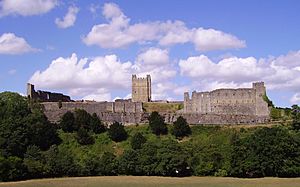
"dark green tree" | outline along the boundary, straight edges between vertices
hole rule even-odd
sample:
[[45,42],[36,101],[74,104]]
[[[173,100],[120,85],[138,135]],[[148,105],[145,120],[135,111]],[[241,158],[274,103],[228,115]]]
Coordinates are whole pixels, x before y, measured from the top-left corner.
[[157,135],[163,134],[167,134],[168,133],[168,129],[164,121],[164,119],[161,115],[160,116],[158,112],[154,111],[155,112],[152,112],[149,118],[149,125],[152,132],[153,133]]
[[91,128],[94,133],[98,134],[102,133],[106,131],[106,129],[104,125],[99,118],[96,113],[93,113],[90,120],[90,126]]
[[73,113],[69,111],[67,111],[61,118],[60,122],[60,126],[64,132],[72,132],[79,129],[76,128],[78,127],[76,126],[75,125],[75,118]]
[[240,138],[234,141],[232,154],[231,165],[231,175],[238,177],[265,177],[269,176],[278,177],[292,177],[299,176],[300,166],[300,142],[286,129],[278,127],[271,128],[264,128],[256,130],[254,133],[244,138]]
[[179,116],[175,122],[174,121],[174,126],[172,132],[173,135],[177,138],[181,138],[185,136],[187,136],[191,134],[191,130],[187,122],[186,123],[186,119],[181,116],[180,117]]
[[82,109],[79,109],[75,110],[75,129],[73,130],[78,130],[80,128],[84,128],[88,130],[91,130],[90,122],[91,118],[91,115],[86,111]]
[[124,127],[121,123],[115,122],[109,127],[108,132],[109,136],[113,141],[118,142],[122,141],[127,139],[127,135],[128,136],[126,131],[125,131]]
[[132,149],[140,149],[145,142],[147,141],[145,137],[139,132],[135,134],[134,134],[132,138],[131,139],[131,145]]
[[34,145],[33,146],[29,146],[28,145],[27,150],[24,156],[24,164],[26,167],[28,171],[29,178],[39,178],[44,176],[45,174],[45,169],[43,161],[44,161],[42,153],[39,147],[38,147]]
[[292,108],[292,128],[295,130],[300,130],[300,107],[297,105],[293,105]]
[[17,157],[11,156],[7,158],[0,156],[0,181],[11,181],[24,179],[26,177],[27,173],[25,166],[24,166],[21,158]]
[[34,109],[31,114],[26,117],[28,118],[25,118],[28,129],[29,143],[30,145],[34,145],[38,146],[41,150],[47,150],[52,145],[61,143],[61,139],[58,136],[57,130],[55,125],[49,122],[47,118],[43,113],[43,112],[37,109]]
[[77,132],[76,136],[77,140],[78,143],[82,145],[87,145],[94,144],[95,142],[94,138],[93,137],[90,133],[90,132],[83,128],[80,128]]

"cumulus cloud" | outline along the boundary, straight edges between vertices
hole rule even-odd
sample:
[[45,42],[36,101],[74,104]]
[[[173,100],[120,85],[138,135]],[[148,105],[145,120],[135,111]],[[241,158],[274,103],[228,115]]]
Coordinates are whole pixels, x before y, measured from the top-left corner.
[[[91,59],[85,58],[78,58],[75,53],[66,58],[60,57],[52,61],[48,68],[42,71],[36,71],[32,76],[29,81],[37,86],[37,87],[47,89],[62,89],[67,90],[69,95],[80,98],[99,101],[112,99],[112,93],[120,91],[131,93],[131,74],[138,74],[138,76],[145,76],[149,73],[151,75],[153,86],[161,89],[153,89],[153,92],[156,98],[167,98],[168,94],[167,95],[168,90],[172,90],[175,86],[171,87],[171,79],[176,75],[176,71],[169,61],[168,51],[157,48],[150,48],[139,54],[134,63],[130,62],[123,62],[115,55],[99,56]],[[167,86],[162,90],[162,84]],[[152,66],[154,62],[156,65]],[[122,99],[125,96],[121,96]],[[126,98],[130,96],[129,94]]]
[[202,55],[180,60],[179,62],[180,72],[182,76],[190,77],[194,89],[205,90],[211,90],[216,88],[239,87],[250,87],[252,82],[259,81],[263,81],[266,83],[268,90],[281,90],[290,91],[295,94],[291,101],[292,102],[298,101],[300,93],[300,51],[291,52],[286,55],[282,55],[278,57],[274,57],[266,59],[257,59],[253,57],[242,58],[234,57],[225,58],[217,62],[214,62],[206,56]]
[[57,5],[58,5],[58,1],[56,0],[4,0],[0,1],[0,17],[6,16],[9,15],[14,15],[29,16],[43,14],[48,12],[52,9]]
[[167,46],[176,44],[191,43],[195,45],[196,50],[203,51],[237,48],[242,48],[246,46],[245,41],[240,40],[235,36],[218,30],[199,28],[187,28],[184,22],[176,20],[174,21],[165,21],[143,22],[134,24],[130,24],[130,20],[122,11],[119,6],[113,3],[106,3],[103,8],[103,14],[109,23],[94,25],[89,33],[83,38],[83,42],[88,45],[97,45],[103,48],[120,48],[125,47],[133,43],[157,42],[163,46]]
[[67,28],[73,26],[76,20],[77,13],[79,12],[79,8],[75,6],[70,6],[68,9],[68,11],[66,15],[65,15],[63,19],[57,18],[55,20],[55,24],[60,28],[64,28],[62,29]]
[[86,58],[78,59],[77,55],[74,52],[70,57],[66,58],[60,57],[52,61],[48,68],[44,71],[38,71],[34,73],[30,80],[34,84],[38,85],[39,87],[50,88],[63,88],[67,89],[86,88],[125,88],[130,86],[131,75],[130,73],[132,64],[130,62],[126,62],[122,63],[117,57],[116,55],[109,55],[102,57],[97,57],[91,60]]
[[0,54],[8,54],[12,55],[26,53],[36,51],[38,51],[38,49],[35,49],[30,46],[26,41],[25,39],[17,36],[13,33],[5,33],[0,36]]

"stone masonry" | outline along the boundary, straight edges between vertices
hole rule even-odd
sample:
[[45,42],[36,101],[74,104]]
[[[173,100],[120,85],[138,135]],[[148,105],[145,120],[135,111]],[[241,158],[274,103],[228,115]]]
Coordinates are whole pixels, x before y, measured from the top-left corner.
[[225,89],[220,89],[214,90],[210,92],[192,92],[192,96],[193,97],[189,98],[189,92],[184,93],[184,113],[187,114],[195,113],[198,114],[219,114],[241,115],[264,116],[269,116],[269,111],[267,102],[262,98],[266,94],[266,90],[263,82],[256,82],[258,83],[253,83],[252,88]]
[[148,74],[146,78],[139,78],[135,75],[132,75],[132,101],[135,102],[150,102],[151,100],[151,78]]
[[38,100],[42,102],[59,102],[57,101],[66,102],[70,102],[71,100],[72,99],[68,96],[64,95],[60,93],[55,93],[44,91],[40,91],[42,90],[35,91],[34,85],[27,83],[27,96],[29,99]]

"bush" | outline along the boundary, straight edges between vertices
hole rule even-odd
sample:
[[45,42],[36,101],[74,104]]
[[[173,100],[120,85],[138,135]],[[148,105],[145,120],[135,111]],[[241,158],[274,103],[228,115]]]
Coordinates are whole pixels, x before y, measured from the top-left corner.
[[69,111],[67,111],[61,118],[60,122],[60,126],[64,132],[72,132],[78,130],[76,126],[75,125],[75,118],[73,113]]
[[82,128],[80,128],[77,132],[76,139],[77,137],[77,142],[82,145],[87,145],[94,144],[95,142],[94,138],[91,135],[86,129]]
[[99,118],[96,113],[93,113],[92,117],[91,115],[90,123],[90,127],[93,132],[97,134],[98,134],[102,133],[106,131],[106,129],[104,125]]
[[179,117],[178,117],[176,121],[174,123],[174,127],[172,131],[172,134],[177,138],[181,138],[185,136],[187,136],[191,134],[191,130],[188,124],[185,119],[181,116]]
[[158,112],[152,112],[149,118],[149,125],[152,132],[153,133],[157,135],[163,134],[167,134],[168,132],[168,130],[163,118]]
[[122,141],[127,139],[127,135],[128,136],[126,131],[125,130],[123,125],[117,122],[115,122],[109,127],[108,132],[109,136],[113,141],[118,142]]
[[131,139],[131,145],[132,149],[140,149],[145,142],[147,141],[145,137],[140,133],[139,132],[135,134],[134,135]]

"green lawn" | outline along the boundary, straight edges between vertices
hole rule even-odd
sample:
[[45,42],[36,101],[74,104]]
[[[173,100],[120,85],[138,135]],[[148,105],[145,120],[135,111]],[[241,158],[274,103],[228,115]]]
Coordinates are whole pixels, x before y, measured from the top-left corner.
[[125,187],[155,187],[176,187],[180,186],[197,187],[300,187],[300,178],[271,178],[249,179],[228,178],[216,177],[192,177],[182,178],[160,177],[151,177],[119,176],[114,177],[83,177],[71,178],[49,179],[30,180],[26,181],[16,182],[0,183],[0,186],[13,187],[32,187],[41,186],[45,187],[52,186],[60,186],[65,187],[70,186],[74,187],[78,186],[91,187],[114,187],[118,186]]

